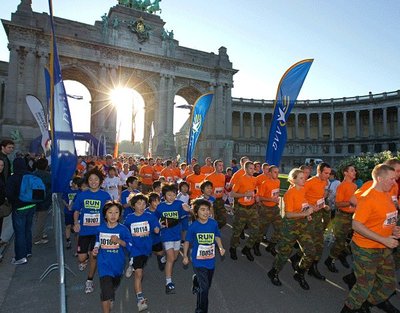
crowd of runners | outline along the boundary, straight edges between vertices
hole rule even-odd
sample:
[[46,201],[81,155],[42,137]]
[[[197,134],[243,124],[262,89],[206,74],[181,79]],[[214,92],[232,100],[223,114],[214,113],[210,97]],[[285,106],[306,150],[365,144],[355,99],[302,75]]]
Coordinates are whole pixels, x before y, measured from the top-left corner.
[[[266,246],[266,250],[275,257],[267,276],[273,285],[280,286],[279,273],[287,262],[291,263],[294,273],[293,278],[304,291],[310,289],[304,274],[319,280],[326,280],[323,271],[338,272],[335,262],[339,261],[345,268],[352,268],[352,273],[343,277],[350,290],[341,312],[369,312],[373,305],[385,312],[400,312],[388,301],[395,291],[395,272],[400,266],[400,254],[396,249],[400,235],[397,214],[399,207],[400,159],[389,159],[383,164],[377,164],[372,172],[372,179],[358,188],[355,183],[357,168],[350,164],[343,169],[343,180],[332,189],[332,170],[329,164],[322,162],[314,169],[307,165],[291,169],[288,175],[289,186],[287,190],[282,190],[278,166],[254,162],[245,157],[225,168],[222,160],[206,158],[203,166],[194,158],[190,164],[169,160],[126,157],[115,159],[109,154],[103,158],[93,157],[80,157],[70,188],[64,192],[66,249],[76,249],[79,269],[88,272],[85,288],[86,293],[94,293],[93,279],[97,271],[100,279],[100,298],[103,312],[110,312],[122,277],[133,277],[138,310],[143,311],[149,307],[142,285],[143,275],[148,258],[152,253],[156,256],[159,270],[165,273],[165,294],[175,294],[173,275],[174,264],[181,253],[184,266],[192,262],[194,274],[192,278],[192,292],[197,295],[196,312],[208,312],[208,295],[214,271],[216,254],[225,255],[225,247],[232,261],[238,260],[237,250],[242,240],[241,252],[251,262],[261,254],[261,242]],[[229,246],[223,247],[220,230],[227,224],[228,215],[233,215],[232,232]],[[334,239],[327,257],[322,260],[325,235],[331,232]]]

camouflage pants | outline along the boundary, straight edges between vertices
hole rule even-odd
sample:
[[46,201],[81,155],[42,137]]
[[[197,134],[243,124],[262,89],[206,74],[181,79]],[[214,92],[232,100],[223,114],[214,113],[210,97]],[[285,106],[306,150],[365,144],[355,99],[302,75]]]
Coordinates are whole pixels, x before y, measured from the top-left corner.
[[312,220],[308,225],[307,229],[310,233],[312,239],[313,239],[315,250],[315,261],[319,261],[321,259],[323,251],[324,245],[324,231],[325,229],[323,221],[324,209],[319,210],[319,211],[312,214]]
[[282,224],[282,219],[279,206],[277,205],[273,207],[268,207],[261,204],[258,206],[259,222],[259,229],[257,238],[258,242],[261,242],[262,238],[270,224],[272,224],[274,229],[273,235],[271,237],[270,242],[275,244],[279,241]]
[[346,213],[342,211],[338,210],[334,219],[333,220],[333,228],[335,239],[335,241],[332,246],[330,251],[330,255],[333,259],[337,259],[340,254],[345,250],[346,244],[346,240],[348,235],[352,230],[352,213]]
[[226,225],[227,219],[227,214],[226,209],[224,204],[224,200],[222,198],[218,198],[214,201],[213,205],[214,213],[214,218],[217,222],[218,223],[218,227],[221,228]]
[[280,271],[283,267],[287,261],[293,249],[293,246],[297,240],[300,247],[302,253],[302,257],[299,264],[299,267],[306,270],[310,267],[314,260],[315,256],[315,248],[313,244],[313,240],[310,233],[307,229],[309,222],[305,219],[289,219],[285,218],[282,220],[281,231],[281,236],[280,240],[275,248],[277,252],[274,263],[273,267]]
[[330,209],[326,208],[328,209],[322,209],[321,212],[322,216],[323,228],[324,230],[329,227],[328,226],[331,221],[331,209],[329,208]]
[[250,206],[246,207],[238,203],[236,206],[231,240],[230,245],[235,248],[240,245],[240,235],[246,224],[248,225],[249,236],[246,242],[246,246],[250,248],[257,242],[257,237],[259,226],[259,219],[258,212],[255,205]]
[[372,305],[378,304],[388,299],[395,290],[395,276],[394,263],[392,255],[392,250],[387,248],[379,249],[372,249],[362,248],[353,243],[352,244],[352,250],[354,258],[354,273],[357,279],[356,283],[350,291],[345,303],[350,309],[359,309],[367,299]]

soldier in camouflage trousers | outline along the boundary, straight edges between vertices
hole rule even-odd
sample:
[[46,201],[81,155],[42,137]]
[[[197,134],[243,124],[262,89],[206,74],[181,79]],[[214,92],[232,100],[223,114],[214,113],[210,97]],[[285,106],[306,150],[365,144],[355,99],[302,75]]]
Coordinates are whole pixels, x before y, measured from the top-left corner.
[[259,217],[256,204],[248,207],[242,205],[238,203],[235,210],[235,216],[232,228],[233,228],[232,232],[231,243],[231,247],[235,248],[239,246],[240,242],[240,235],[246,224],[249,226],[248,230],[249,236],[246,242],[246,247],[253,247],[258,238],[259,222]]

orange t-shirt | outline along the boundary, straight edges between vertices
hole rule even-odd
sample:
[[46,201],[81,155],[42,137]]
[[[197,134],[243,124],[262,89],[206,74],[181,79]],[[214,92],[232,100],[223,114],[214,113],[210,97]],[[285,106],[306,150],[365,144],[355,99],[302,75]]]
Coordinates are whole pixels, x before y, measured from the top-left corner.
[[166,181],[166,182],[170,183],[174,183],[174,179],[175,173],[174,169],[170,168],[166,167],[168,168],[164,168],[159,175],[165,177]]
[[174,180],[176,181],[180,180],[178,179],[181,178],[181,173],[180,168],[176,167],[171,168],[173,169],[174,175]]
[[[367,191],[360,199],[353,217],[353,220],[358,221],[372,231],[384,237],[388,237],[393,234],[393,229],[396,225],[397,221],[397,211],[388,193],[378,191],[374,188]],[[354,243],[363,248],[385,248],[387,247],[380,243],[367,238],[356,232],[354,232],[353,239]]]
[[[345,202],[350,201],[350,200],[357,188],[357,186],[355,183],[347,181],[342,181],[338,186],[336,192],[336,196],[335,201],[338,202]],[[342,211],[349,213],[353,213],[354,211],[354,207],[346,206],[348,207],[340,207],[339,209]]]
[[205,180],[212,182],[213,186],[213,196],[217,199],[222,198],[224,193],[225,183],[225,175],[221,173],[218,173],[214,172],[206,176]]
[[[278,179],[273,179],[267,178],[258,188],[257,195],[261,197],[269,198],[273,198],[274,197],[279,196],[280,190],[280,180]],[[276,203],[271,201],[262,201],[263,205],[270,207],[273,207],[279,204]]]
[[152,185],[153,181],[154,170],[152,166],[148,165],[143,165],[140,170],[139,173],[140,176],[142,176],[142,183],[145,185]]
[[325,193],[325,189],[328,184],[328,182],[326,181],[322,181],[319,177],[315,176],[310,178],[306,181],[304,186],[305,190],[305,196],[308,203],[314,206],[318,209],[322,209],[325,205],[325,198],[324,200]]
[[244,175],[245,175],[245,170],[242,168],[240,169],[232,175],[230,182],[230,183],[232,186],[236,183],[238,179]]
[[238,198],[238,201],[241,205],[246,206],[254,205],[255,201],[254,197],[256,185],[256,178],[252,176],[245,175],[240,177],[237,182],[233,185],[233,192],[241,194],[243,194],[249,191],[253,192],[252,193],[252,196]]
[[257,189],[258,188],[259,188],[264,181],[270,178],[267,175],[263,173],[259,175],[256,178]]
[[158,179],[160,175],[161,171],[165,168],[160,164],[155,164],[153,167],[155,174],[156,179]]
[[354,195],[358,201],[365,191],[366,191],[372,187],[373,181],[374,180],[370,180],[370,181],[365,182],[360,188],[355,191]]
[[299,189],[292,187],[286,192],[284,196],[285,212],[297,213],[301,213],[309,207],[308,203],[305,197],[305,191],[304,187]]
[[214,171],[214,167],[213,166],[203,165],[200,170],[201,173],[206,175],[212,173]]
[[205,178],[205,175],[203,174],[196,175],[194,173],[187,176],[186,181],[189,185],[190,194],[189,197],[191,199],[195,199],[199,197],[202,193],[200,187]]

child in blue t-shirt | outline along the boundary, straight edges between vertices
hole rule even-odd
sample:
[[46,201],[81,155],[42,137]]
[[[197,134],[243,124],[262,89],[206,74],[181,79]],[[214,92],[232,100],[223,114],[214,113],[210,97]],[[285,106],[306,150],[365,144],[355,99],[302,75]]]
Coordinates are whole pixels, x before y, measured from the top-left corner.
[[110,194],[100,189],[101,184],[103,180],[103,174],[97,169],[92,169],[87,174],[87,182],[89,189],[88,189],[77,194],[73,203],[74,217],[74,231],[79,233],[78,246],[77,250],[79,265],[79,270],[82,271],[86,268],[88,258],[89,260],[89,271],[87,280],[85,286],[85,293],[90,293],[94,291],[93,278],[96,270],[97,262],[92,253],[96,241],[97,227],[106,223],[101,216],[101,211],[107,201],[111,200]]
[[72,244],[71,241],[71,232],[73,232],[74,220],[73,215],[74,213],[72,209],[72,205],[76,195],[80,192],[79,186],[81,181],[81,177],[75,177],[72,179],[71,186],[62,194],[62,201],[64,205],[64,211],[65,231],[66,245],[66,249],[71,249]]
[[216,199],[212,196],[213,192],[213,185],[211,181],[207,181],[207,180],[203,182],[200,187],[202,194],[197,198],[202,199],[204,199],[210,202],[211,207],[210,208],[210,217],[213,218],[214,214],[213,205]]
[[123,205],[124,209],[122,217],[122,220],[125,220],[126,216],[131,213],[133,213],[133,210],[130,205],[130,198],[141,192],[137,189],[138,187],[138,178],[134,176],[131,176],[127,178],[126,183],[128,187],[128,188],[121,193],[121,204]]
[[[152,250],[155,255],[156,255],[157,259],[158,266],[160,271],[164,271],[166,261],[165,254],[161,240],[160,233],[152,233]],[[157,208],[157,207],[160,203],[160,197],[157,193],[153,192],[151,192],[148,196],[149,201],[149,205],[146,209],[145,213],[154,215],[156,217],[155,212]]]
[[130,250],[131,261],[130,266],[127,270],[132,274],[133,269],[135,278],[134,287],[137,299],[137,304],[139,312],[148,309],[147,300],[143,294],[142,288],[143,270],[147,262],[149,256],[152,252],[152,233],[159,233],[160,229],[160,226],[156,217],[151,214],[145,213],[145,208],[147,207],[148,199],[144,194],[137,194],[131,198],[130,203],[134,210],[134,213],[129,214],[124,221],[124,225],[128,227],[132,236],[132,246]]
[[189,206],[181,201],[176,200],[177,190],[175,185],[171,184],[167,184],[162,187],[162,193],[166,201],[160,203],[157,207],[155,214],[160,221],[161,227],[161,238],[165,252],[166,252],[167,260],[165,268],[166,284],[166,293],[171,294],[175,293],[175,286],[172,279],[173,266],[179,253],[181,240],[181,221],[182,217],[186,216],[190,210]]
[[192,288],[192,292],[197,294],[196,312],[208,312],[208,295],[214,273],[215,263],[215,257],[216,253],[215,244],[217,244],[221,256],[223,256],[225,253],[220,236],[220,231],[218,227],[218,223],[210,217],[211,206],[208,200],[202,199],[196,199],[192,204],[194,213],[196,220],[189,227],[183,249],[183,264],[186,265],[189,263],[188,252],[190,243],[192,246],[192,250],[191,257],[193,265],[194,274],[192,280],[193,284]]
[[131,247],[131,235],[126,227],[118,222],[123,209],[121,204],[116,201],[109,201],[104,206],[102,212],[103,217],[106,223],[98,227],[95,246],[92,252],[93,256],[97,256],[98,274],[99,272],[100,281],[101,295],[100,295],[103,313],[108,313],[111,311],[112,305],[115,299],[115,292],[120,283],[122,274],[125,266],[125,254],[124,247]]
[[[181,201],[187,204],[189,204],[189,195],[188,193],[189,189],[189,185],[186,181],[181,181],[178,186],[179,191],[177,195],[176,199]],[[188,216],[184,216],[181,221],[182,225],[182,229],[181,244],[182,246],[185,239],[187,230],[189,226],[189,220]]]

